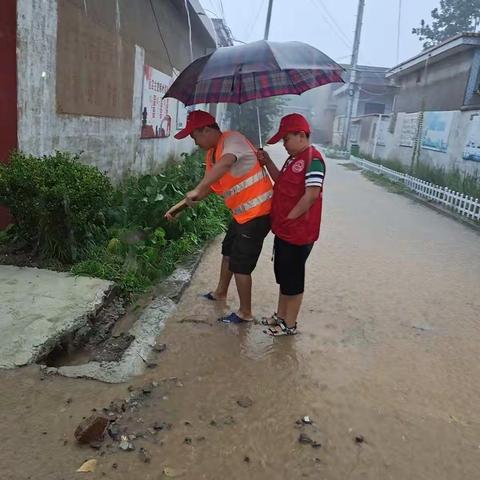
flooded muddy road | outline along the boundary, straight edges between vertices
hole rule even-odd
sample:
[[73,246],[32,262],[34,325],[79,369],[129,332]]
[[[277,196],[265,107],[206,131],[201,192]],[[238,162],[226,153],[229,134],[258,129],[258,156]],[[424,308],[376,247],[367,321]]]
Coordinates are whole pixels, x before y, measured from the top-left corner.
[[[218,241],[210,246],[174,314],[168,321],[159,341],[167,345],[167,351],[153,355],[154,366],[130,383],[135,386],[156,382],[135,411],[125,415],[128,431],[136,434],[135,451],[125,452],[107,444],[99,450],[76,446],[72,434],[83,415],[128,395],[127,385],[106,385],[99,382],[52,377],[40,381],[37,367],[0,372],[2,448],[0,452],[1,478],[18,480],[92,478],[156,480],[175,476],[186,479],[288,480],[306,478],[332,480],[378,479],[473,480],[480,476],[480,361],[480,238],[476,232],[403,196],[391,193],[331,161],[327,164],[328,174],[321,237],[309,260],[306,294],[297,337],[271,339],[256,325],[226,326],[215,321],[229,307],[237,307],[233,284],[226,305],[201,299],[201,295],[214,287],[220,262]],[[277,292],[270,260],[272,240],[270,235],[253,279],[256,318],[273,313]],[[73,473],[87,458],[98,458],[97,470],[90,474]],[[152,458],[146,464],[139,456],[140,447],[146,449]]]

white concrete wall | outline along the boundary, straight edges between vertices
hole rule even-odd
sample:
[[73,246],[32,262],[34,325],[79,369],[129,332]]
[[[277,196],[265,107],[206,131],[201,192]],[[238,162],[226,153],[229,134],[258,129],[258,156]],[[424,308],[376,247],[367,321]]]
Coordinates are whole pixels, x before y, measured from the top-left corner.
[[[449,169],[455,167],[464,172],[471,172],[480,171],[480,162],[468,161],[463,160],[463,154],[469,131],[469,125],[471,116],[480,113],[480,111],[455,111],[450,131],[448,143],[448,149],[446,153],[423,148],[421,148],[420,155],[420,161]],[[398,160],[407,166],[411,166],[413,151],[412,147],[400,146],[400,142],[404,113],[398,113],[395,125],[395,129],[392,134],[386,128],[385,142],[385,146],[377,145],[375,152],[375,157],[383,159]],[[369,142],[361,142],[361,153],[372,155],[373,150],[374,139],[372,135]]]
[[57,0],[17,0],[17,22],[18,28],[17,39],[18,99],[18,138],[20,150],[30,154],[39,155],[49,154],[56,150],[69,151],[76,153],[83,151],[81,159],[84,163],[95,165],[116,181],[129,174],[138,174],[157,170],[170,154],[177,155],[185,151],[191,151],[194,146],[190,138],[179,142],[172,137],[176,132],[176,106],[172,100],[172,135],[166,139],[140,139],[144,49],[137,46],[135,50],[135,66],[132,119],[124,119],[69,115],[57,115],[56,110],[56,50],[57,28]]

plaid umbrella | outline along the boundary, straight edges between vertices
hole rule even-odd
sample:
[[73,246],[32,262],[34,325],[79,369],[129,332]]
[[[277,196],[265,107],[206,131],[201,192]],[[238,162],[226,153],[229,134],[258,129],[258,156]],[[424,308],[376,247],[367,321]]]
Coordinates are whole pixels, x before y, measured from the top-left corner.
[[235,103],[240,104],[251,100],[286,94],[299,94],[316,87],[330,83],[343,82],[342,78],[343,68],[322,52],[307,44],[295,41],[287,42],[272,42],[263,40],[244,45],[221,48],[206,56],[201,57],[185,68],[170,87],[165,96],[175,98],[183,102],[186,106],[201,103]]

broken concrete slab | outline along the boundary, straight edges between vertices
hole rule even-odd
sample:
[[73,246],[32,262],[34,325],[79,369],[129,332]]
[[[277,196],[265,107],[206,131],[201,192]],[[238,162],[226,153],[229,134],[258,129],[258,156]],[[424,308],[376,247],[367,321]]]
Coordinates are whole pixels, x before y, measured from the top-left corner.
[[118,362],[89,362],[85,364],[76,366],[51,367],[45,369],[48,374],[58,373],[65,376],[75,378],[89,378],[109,383],[119,383],[126,382],[133,376],[141,374],[144,370],[148,362],[146,360],[155,344],[156,338],[164,327],[165,321],[175,309],[175,303],[169,298],[161,296],[155,299],[145,310],[130,331],[135,338]]
[[127,382],[132,377],[141,374],[149,364],[148,358],[156,344],[157,337],[164,327],[166,321],[174,311],[183,291],[190,283],[192,276],[200,261],[204,250],[201,250],[182,265],[177,268],[172,274],[163,281],[156,297],[145,309],[135,323],[129,333],[134,336],[134,339],[122,356],[119,361],[92,361],[82,365],[54,367],[45,367],[45,373],[50,374],[58,374],[73,378],[88,378],[97,380],[107,383],[118,383]]
[[98,311],[113,288],[114,284],[104,280],[85,277],[76,277],[68,273],[31,268],[1,265],[0,270],[0,335],[0,368],[12,368],[32,363],[50,352],[63,337],[88,325],[88,319]]

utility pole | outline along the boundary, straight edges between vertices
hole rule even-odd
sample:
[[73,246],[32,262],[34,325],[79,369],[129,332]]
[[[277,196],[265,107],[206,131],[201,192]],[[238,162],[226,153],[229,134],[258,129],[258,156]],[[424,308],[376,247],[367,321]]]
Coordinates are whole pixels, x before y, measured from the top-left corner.
[[352,116],[355,104],[358,104],[358,87],[356,84],[358,59],[362,26],[363,22],[363,17],[365,5],[365,0],[359,0],[357,16],[354,42],[351,60],[349,81],[347,85],[347,91],[348,97],[346,121],[344,126],[342,146],[344,150],[348,150],[350,136]]
[[[270,24],[273,4],[273,0],[269,0],[267,15],[264,34],[264,40],[268,40],[269,34]],[[257,122],[258,129],[259,143],[260,148],[263,148],[262,135],[262,131],[258,101],[256,98],[255,102],[256,106]]]
[[269,34],[270,25],[272,10],[273,4],[273,0],[269,0],[267,16],[266,21],[264,36],[264,40],[268,40]]
[[400,32],[401,28],[402,8],[402,0],[399,0],[398,15],[397,34],[397,38],[396,57],[396,61],[397,65],[399,63],[400,51],[400,38],[401,36]]

